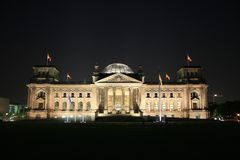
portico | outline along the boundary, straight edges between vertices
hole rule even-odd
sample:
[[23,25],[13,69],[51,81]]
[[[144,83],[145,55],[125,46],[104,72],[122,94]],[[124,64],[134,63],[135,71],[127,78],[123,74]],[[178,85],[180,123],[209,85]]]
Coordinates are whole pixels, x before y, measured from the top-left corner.
[[[108,86],[106,87],[99,87],[98,95],[97,96],[99,100],[98,105],[101,113],[110,114],[123,114],[138,113],[139,111],[139,106],[141,102],[139,88],[138,90],[139,85],[134,86],[130,86],[133,84],[124,84],[120,85],[112,84],[108,84]],[[103,85],[105,84],[100,84]]]

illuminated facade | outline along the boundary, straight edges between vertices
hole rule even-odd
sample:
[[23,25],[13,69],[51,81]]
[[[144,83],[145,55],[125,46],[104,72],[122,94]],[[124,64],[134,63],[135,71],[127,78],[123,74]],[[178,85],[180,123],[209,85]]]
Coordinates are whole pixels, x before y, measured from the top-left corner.
[[173,82],[168,82],[164,81],[162,87],[160,87],[159,82],[145,82],[145,77],[141,66],[139,66],[138,71],[134,72],[129,66],[119,63],[115,63],[107,66],[101,71],[99,66],[95,66],[91,82],[83,82],[61,81],[59,77],[60,73],[55,66],[33,66],[34,74],[27,86],[28,88],[28,104],[29,110],[27,114],[29,119],[42,118],[80,117],[81,116],[89,117],[89,119],[94,120],[96,116],[107,116],[116,114],[120,114],[136,116],[155,116],[161,114],[168,117],[191,118],[197,118],[204,119],[208,118],[208,113],[205,109],[207,108],[207,85],[203,76],[201,67],[191,66],[181,67],[176,74],[176,80]]

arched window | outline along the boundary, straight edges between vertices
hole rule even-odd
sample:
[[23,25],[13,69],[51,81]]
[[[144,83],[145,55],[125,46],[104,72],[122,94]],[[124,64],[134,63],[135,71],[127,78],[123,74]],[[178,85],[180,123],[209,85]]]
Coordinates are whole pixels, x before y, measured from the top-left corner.
[[91,94],[89,93],[87,93],[87,98],[90,98],[91,96]]
[[154,104],[154,110],[157,111],[158,109],[158,103],[156,101]]
[[66,111],[67,107],[67,102],[63,102],[62,106],[62,110],[65,111]]
[[199,97],[198,93],[194,91],[194,92],[191,93],[191,99],[195,99],[195,98],[199,99]]
[[78,105],[78,111],[82,111],[83,109],[83,102],[79,102]]
[[147,93],[146,98],[150,98],[150,93]]
[[45,92],[41,91],[37,94],[37,99],[41,98],[44,99],[45,99]]
[[181,102],[177,102],[177,108],[180,112],[181,110]]
[[74,111],[75,109],[75,102],[72,102],[70,105],[70,111]]
[[162,105],[162,110],[166,110],[166,104],[164,102]]
[[162,98],[166,98],[166,94],[164,93],[162,93]]
[[56,101],[54,105],[54,110],[57,111],[59,110],[59,102]]
[[87,103],[86,111],[89,111],[91,108],[91,104],[92,103],[88,102]]
[[81,92],[80,94],[79,92],[79,98],[82,98],[83,97]]

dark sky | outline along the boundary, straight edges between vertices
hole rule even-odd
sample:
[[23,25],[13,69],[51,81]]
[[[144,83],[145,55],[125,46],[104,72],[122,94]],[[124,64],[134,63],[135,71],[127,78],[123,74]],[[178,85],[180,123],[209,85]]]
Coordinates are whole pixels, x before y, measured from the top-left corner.
[[157,81],[157,71],[160,70],[162,74],[169,73],[172,77],[179,67],[186,64],[186,49],[190,48],[193,61],[192,65],[199,65],[204,68],[209,87],[210,98],[213,93],[219,93],[224,96],[217,99],[220,101],[231,100],[240,100],[239,90],[240,90],[239,62],[240,54],[239,33],[240,26],[239,7],[237,1],[225,0],[227,1],[218,0],[214,1],[208,0],[201,0],[187,1],[183,0],[173,1],[169,0],[161,1],[107,1],[82,1],[78,0],[74,1],[68,0],[64,1],[24,0],[6,0],[0,2],[0,51],[1,57],[0,68],[0,97],[5,97],[10,98],[11,102],[26,103],[27,91],[26,85],[32,74],[32,65],[46,64],[46,56],[47,52],[51,53],[53,60],[51,64],[56,65],[60,70],[63,78],[68,71],[72,76],[73,80],[78,80],[89,79],[93,70],[93,66],[98,63],[102,69],[107,65],[114,62],[121,62],[129,65],[132,69],[136,70],[138,65],[142,65],[149,81]]

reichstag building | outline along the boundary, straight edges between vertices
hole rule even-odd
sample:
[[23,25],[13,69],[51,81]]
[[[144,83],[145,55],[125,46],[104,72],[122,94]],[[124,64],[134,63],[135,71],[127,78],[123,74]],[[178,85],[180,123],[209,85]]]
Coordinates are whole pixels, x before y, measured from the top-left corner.
[[198,66],[182,66],[176,73],[176,78],[171,81],[163,81],[161,87],[159,82],[145,82],[145,76],[141,65],[135,73],[128,65],[120,63],[114,63],[107,66],[102,70],[96,65],[92,74],[92,78],[91,82],[77,82],[69,80],[64,81],[60,79],[60,72],[55,66],[49,65],[33,66],[33,75],[28,86],[28,100],[27,104],[29,108],[27,115],[28,119],[42,118],[40,119],[70,117],[77,117],[84,116],[88,117],[92,120],[99,116],[123,115],[140,116],[155,116],[161,114],[162,116],[183,118],[204,119],[208,118],[208,113],[206,110],[208,104],[207,97],[207,85],[204,76],[203,78],[202,68]]

